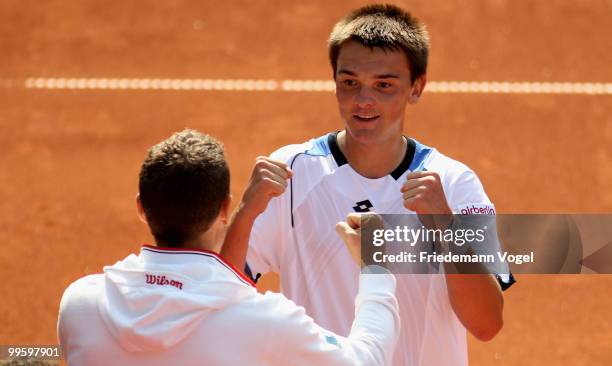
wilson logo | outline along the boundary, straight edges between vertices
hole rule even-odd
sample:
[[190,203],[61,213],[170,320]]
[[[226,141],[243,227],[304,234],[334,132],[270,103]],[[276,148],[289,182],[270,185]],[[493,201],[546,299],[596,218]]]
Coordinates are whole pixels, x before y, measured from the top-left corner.
[[182,282],[167,279],[165,275],[159,275],[145,274],[145,278],[146,284],[165,286],[172,286],[182,290],[183,284]]

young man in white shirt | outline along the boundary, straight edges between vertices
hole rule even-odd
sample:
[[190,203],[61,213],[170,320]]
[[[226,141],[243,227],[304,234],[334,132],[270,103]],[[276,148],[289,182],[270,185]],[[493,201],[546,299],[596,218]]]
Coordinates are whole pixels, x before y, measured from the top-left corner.
[[[294,173],[286,192],[271,201],[268,208],[256,221],[250,239],[247,272],[257,275],[272,271],[280,274],[282,292],[305,309],[316,321],[340,334],[348,334],[351,324],[352,300],[358,290],[357,271],[330,226],[348,213],[374,211],[385,214],[440,214],[485,212],[493,215],[495,210],[475,173],[466,166],[411,138],[403,136],[406,107],[417,103],[425,87],[429,40],[424,26],[414,17],[398,7],[387,5],[371,5],[356,10],[338,22],[331,33],[328,44],[340,115],[346,128],[300,144],[283,147],[272,154],[271,158],[287,163]],[[398,297],[402,322],[402,333],[394,358],[394,365],[467,365],[466,329],[481,340],[489,340],[502,329],[503,289],[514,281],[506,275],[455,275],[442,272],[438,275],[398,275]],[[445,227],[449,222],[437,222],[435,227]]]
[[[69,365],[280,365],[389,365],[399,333],[398,307],[395,297],[395,279],[390,273],[372,274],[373,266],[364,267],[362,275],[355,274],[360,283],[352,332],[345,338],[321,328],[298,306],[281,295],[272,293],[259,294],[250,280],[222,257],[226,255],[236,260],[236,254],[246,255],[246,243],[230,238],[221,250],[219,245],[224,239],[230,201],[228,168],[221,145],[210,137],[191,130],[185,130],[152,147],[141,168],[137,203],[139,215],[149,226],[156,245],[144,245],[138,255],[133,254],[111,266],[104,267],[104,273],[83,277],[69,286],[62,298],[58,322],[58,333],[63,352]],[[265,209],[271,197],[281,195],[292,172],[285,165],[266,158],[258,158],[252,179],[233,220],[233,226],[248,232],[253,219]],[[338,223],[337,230],[353,254],[358,253],[360,219],[349,215],[347,221]]]

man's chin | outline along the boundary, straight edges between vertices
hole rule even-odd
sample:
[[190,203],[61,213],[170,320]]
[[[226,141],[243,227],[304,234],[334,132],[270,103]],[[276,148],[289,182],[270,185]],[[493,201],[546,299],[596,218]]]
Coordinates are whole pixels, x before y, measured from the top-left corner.
[[379,133],[375,130],[369,129],[347,129],[347,139],[349,139],[360,144],[376,144],[380,139]]

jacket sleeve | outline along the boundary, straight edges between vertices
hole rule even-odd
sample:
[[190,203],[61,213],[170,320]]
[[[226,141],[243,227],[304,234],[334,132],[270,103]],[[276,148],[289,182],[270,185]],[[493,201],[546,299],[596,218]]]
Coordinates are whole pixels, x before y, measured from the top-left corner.
[[359,278],[359,290],[356,300],[356,310],[355,319],[348,337],[342,337],[320,327],[306,314],[303,308],[284,298],[278,303],[277,316],[273,322],[271,329],[275,341],[269,343],[267,353],[269,363],[275,365],[382,365],[391,365],[395,346],[399,337],[400,323],[397,301],[395,297],[396,278],[388,272],[372,274],[372,267],[366,267]]

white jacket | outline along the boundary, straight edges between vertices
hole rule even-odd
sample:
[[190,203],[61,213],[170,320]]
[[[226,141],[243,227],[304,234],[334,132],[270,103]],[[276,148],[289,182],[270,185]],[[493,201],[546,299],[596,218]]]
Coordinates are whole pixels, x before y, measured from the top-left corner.
[[399,334],[400,321],[395,296],[395,277],[390,274],[361,274],[356,305],[356,316],[348,339],[317,326],[303,309],[281,295],[269,292],[264,295],[257,293],[251,281],[211,251],[179,250],[145,246],[137,257],[133,254],[112,266],[104,267],[104,273],[81,278],[69,286],[62,298],[58,322],[59,341],[69,365],[284,365],[389,365]]

